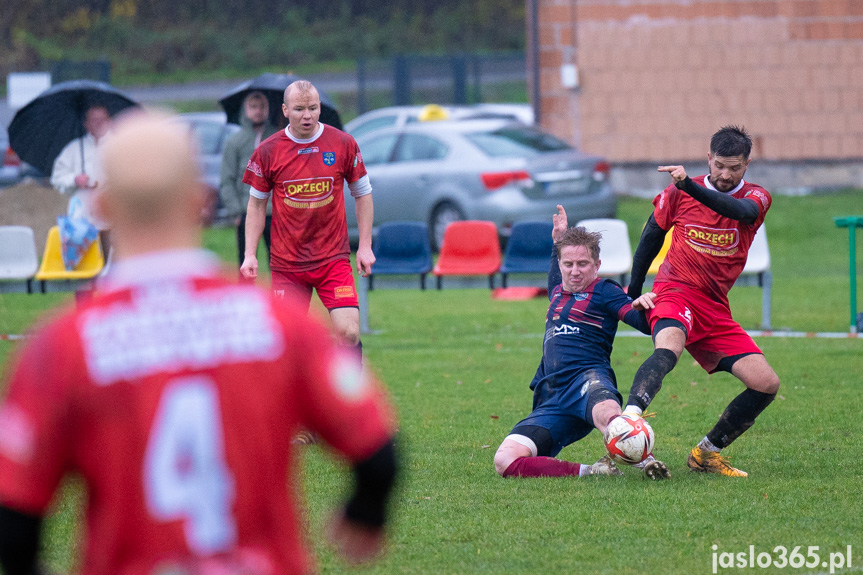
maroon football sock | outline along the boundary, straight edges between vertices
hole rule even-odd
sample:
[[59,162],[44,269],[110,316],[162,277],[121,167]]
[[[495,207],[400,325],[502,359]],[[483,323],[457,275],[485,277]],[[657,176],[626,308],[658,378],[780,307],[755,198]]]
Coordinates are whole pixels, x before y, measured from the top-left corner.
[[552,457],[520,457],[511,463],[503,474],[503,478],[512,477],[564,477],[569,476],[578,477],[581,466],[581,464],[557,459]]

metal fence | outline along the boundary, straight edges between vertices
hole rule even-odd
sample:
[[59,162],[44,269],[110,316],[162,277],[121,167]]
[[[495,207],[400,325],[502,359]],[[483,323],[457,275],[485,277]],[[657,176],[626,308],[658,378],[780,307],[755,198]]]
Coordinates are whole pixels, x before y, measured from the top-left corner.
[[357,112],[361,113],[382,106],[432,103],[447,104],[464,104],[488,101],[507,101],[516,98],[523,99],[526,88],[526,60],[523,52],[492,54],[458,54],[434,56],[411,54],[402,54],[389,59],[357,59]]
[[56,84],[64,81],[82,79],[101,81],[106,83],[110,83],[111,71],[111,64],[108,60],[86,61],[59,60],[51,68],[51,73],[52,83]]

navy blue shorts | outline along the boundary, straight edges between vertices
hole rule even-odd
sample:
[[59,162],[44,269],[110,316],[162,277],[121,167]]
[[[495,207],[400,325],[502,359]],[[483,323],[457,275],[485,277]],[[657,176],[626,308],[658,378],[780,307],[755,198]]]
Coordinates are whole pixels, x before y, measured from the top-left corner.
[[582,373],[568,385],[554,390],[536,388],[534,395],[534,409],[529,415],[515,426],[511,433],[523,435],[532,439],[537,446],[537,456],[555,456],[565,447],[587,436],[594,428],[591,411],[594,405],[604,400],[613,399],[620,405],[622,398],[616,387],[616,381],[612,370],[590,369]]

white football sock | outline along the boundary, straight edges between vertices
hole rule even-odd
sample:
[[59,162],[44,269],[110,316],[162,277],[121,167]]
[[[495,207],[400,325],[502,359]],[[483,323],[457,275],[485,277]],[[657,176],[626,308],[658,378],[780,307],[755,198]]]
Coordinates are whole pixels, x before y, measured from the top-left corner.
[[643,411],[639,406],[635,405],[627,405],[623,412],[624,413],[634,414],[640,417],[642,415]]
[[634,464],[634,467],[641,469],[642,469],[649,463],[655,460],[654,455],[650,454],[642,461],[636,464]]
[[705,451],[709,451],[718,453],[721,452],[721,448],[717,447],[705,436],[699,443],[698,447]]

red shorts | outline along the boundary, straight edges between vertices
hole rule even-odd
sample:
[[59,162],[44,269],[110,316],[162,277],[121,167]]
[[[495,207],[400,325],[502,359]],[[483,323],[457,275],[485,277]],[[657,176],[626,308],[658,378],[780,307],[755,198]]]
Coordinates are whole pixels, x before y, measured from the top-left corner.
[[686,349],[708,373],[714,373],[721,359],[730,356],[748,353],[763,353],[748,334],[732,318],[730,308],[724,303],[716,301],[699,291],[678,284],[663,283],[655,284],[652,291],[657,294],[655,301],[655,308],[648,313],[651,330],[659,319],[665,318],[678,320],[685,325],[687,332]]
[[276,297],[283,297],[288,293],[293,293],[309,306],[313,289],[317,292],[318,296],[325,307],[329,310],[346,307],[359,307],[350,259],[336,259],[311,270],[299,272],[272,271],[272,288]]

